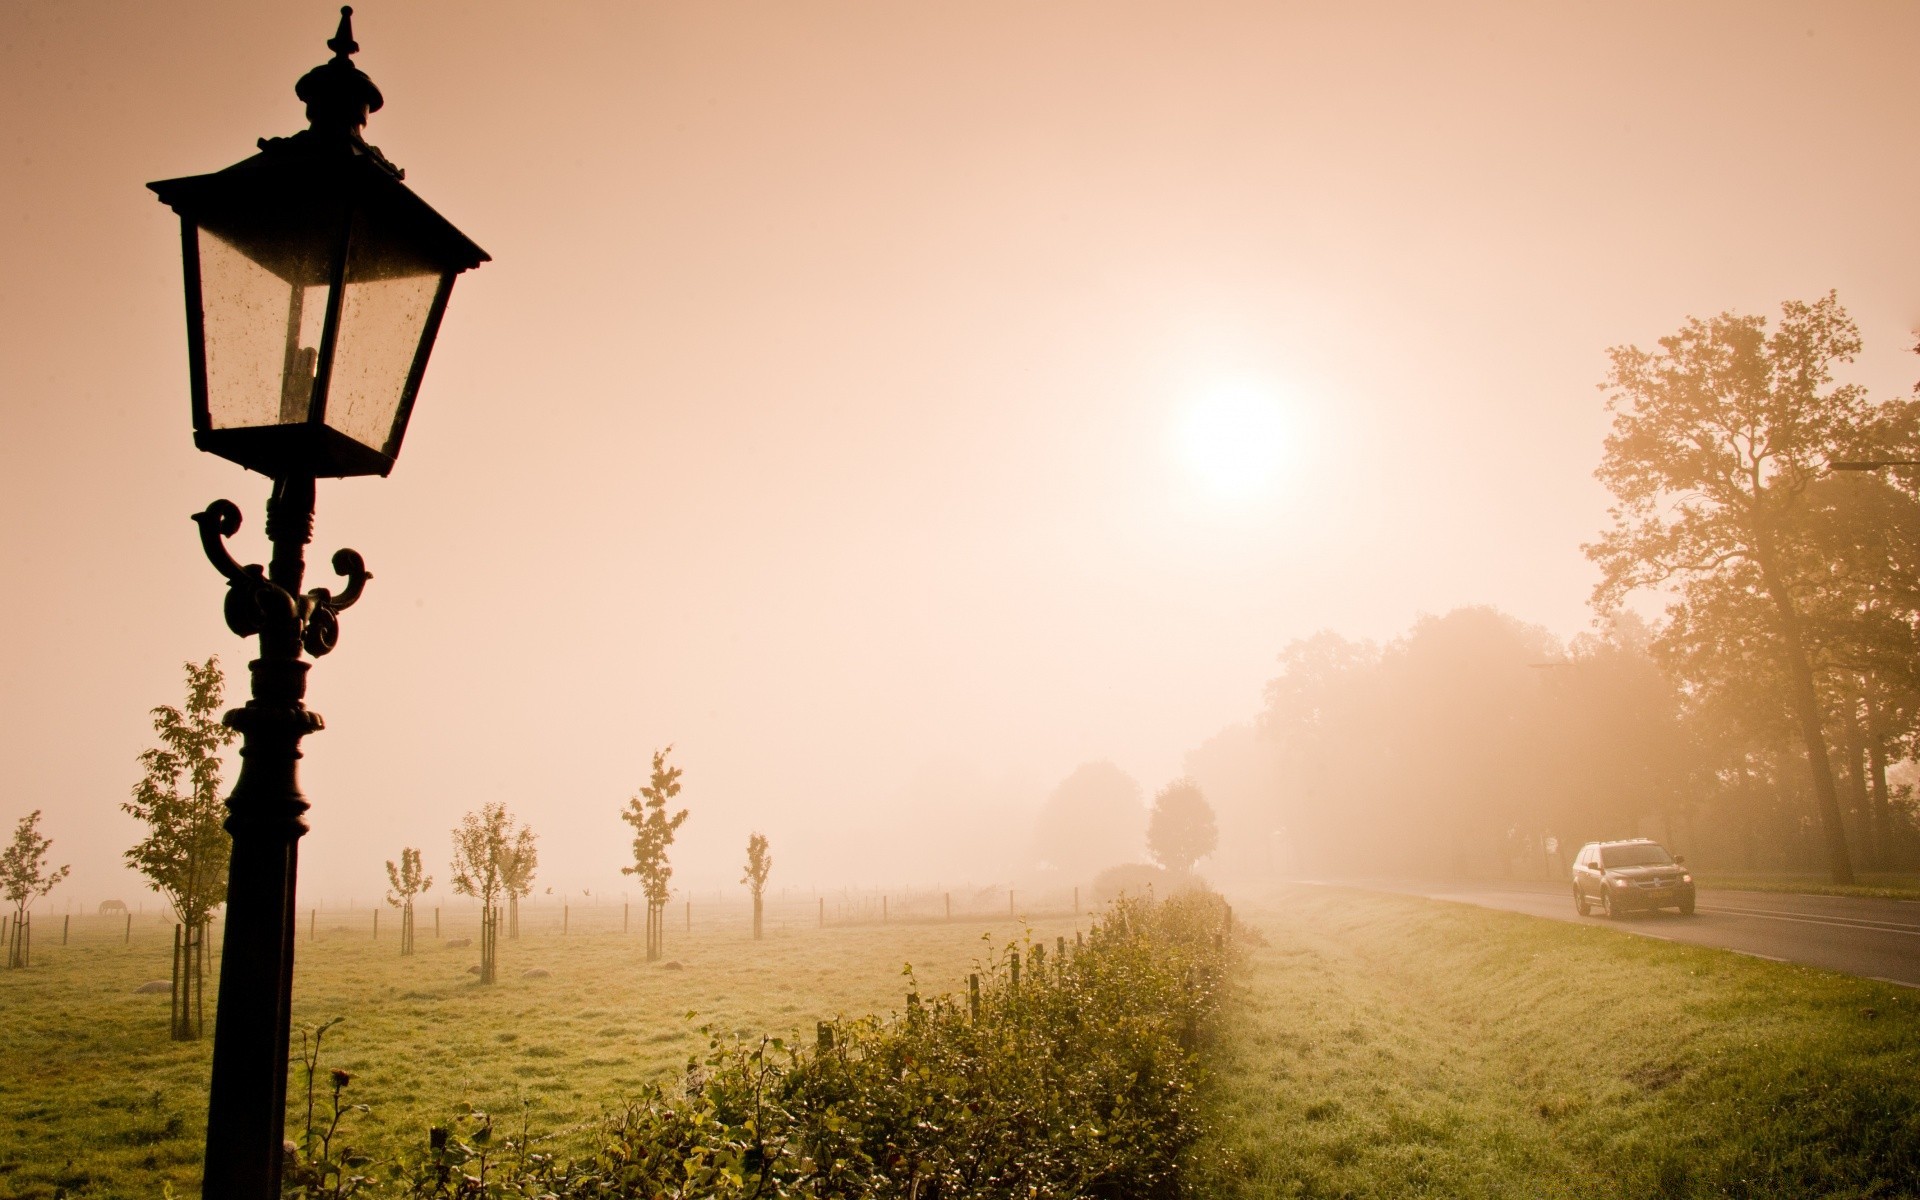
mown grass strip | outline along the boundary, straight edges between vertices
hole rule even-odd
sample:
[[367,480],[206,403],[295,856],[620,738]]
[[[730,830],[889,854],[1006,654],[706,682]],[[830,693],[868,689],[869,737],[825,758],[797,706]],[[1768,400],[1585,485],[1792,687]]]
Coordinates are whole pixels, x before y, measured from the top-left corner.
[[1920,875],[1905,872],[1861,873],[1854,884],[1833,884],[1821,876],[1806,874],[1708,872],[1695,875],[1701,888],[1764,892],[1920,901]]
[[1206,1191],[1222,1197],[1883,1197],[1912,1195],[1920,1176],[1920,995],[1909,989],[1704,949],[1422,899],[1302,887],[1245,916],[1266,943],[1252,951],[1244,981],[1229,1002],[1208,1096],[1217,1129],[1200,1156]]

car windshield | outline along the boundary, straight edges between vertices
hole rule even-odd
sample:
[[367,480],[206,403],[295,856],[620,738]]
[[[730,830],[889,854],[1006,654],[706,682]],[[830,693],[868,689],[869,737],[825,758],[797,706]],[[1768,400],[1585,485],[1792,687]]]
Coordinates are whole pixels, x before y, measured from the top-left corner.
[[1600,852],[1603,866],[1607,868],[1619,868],[1656,865],[1670,865],[1672,860],[1667,851],[1659,845],[1649,843],[1624,845],[1603,848]]

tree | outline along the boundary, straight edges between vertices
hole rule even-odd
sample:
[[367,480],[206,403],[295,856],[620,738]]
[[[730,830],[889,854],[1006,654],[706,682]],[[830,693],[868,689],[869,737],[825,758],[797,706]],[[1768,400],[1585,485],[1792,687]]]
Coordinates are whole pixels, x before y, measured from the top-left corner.
[[656,961],[663,952],[664,908],[670,896],[671,867],[666,854],[688,813],[684,808],[669,817],[666,812],[667,803],[679,795],[682,770],[667,764],[673,746],[654,752],[650,781],[627,804],[620,816],[636,830],[632,845],[634,866],[621,868],[623,873],[639,876],[647,902],[646,960]]
[[516,846],[530,844],[531,832],[523,825],[516,834],[513,818],[502,802],[488,802],[477,812],[468,812],[451,832],[453,847],[453,892],[480,900],[482,911],[481,954],[481,983],[494,983],[496,976],[498,920],[497,904],[508,888],[507,875]]
[[773,861],[769,852],[768,839],[760,832],[752,832],[747,843],[747,858],[742,882],[749,885],[753,902],[753,937],[758,941],[762,936],[763,894]]
[[216,656],[201,664],[185,663],[186,695],[184,710],[163,705],[150,710],[161,745],[139,755],[143,775],[123,809],[147,825],[148,835],[125,853],[126,860],[169,900],[181,928],[174,972],[174,1039],[191,1040],[200,1037],[204,976],[204,938],[212,909],[225,901],[231,839],[224,826],[225,810],[220,798],[222,762],[218,751],[236,737],[216,716],[222,705],[224,678]]
[[1862,387],[1833,384],[1833,367],[1851,361],[1860,348],[1859,334],[1833,294],[1811,303],[1788,301],[1773,332],[1762,317],[1726,313],[1707,322],[1691,319],[1652,353],[1632,346],[1614,347],[1605,383],[1613,424],[1597,476],[1614,495],[1613,527],[1585,550],[1603,571],[1593,597],[1596,608],[1609,612],[1637,588],[1669,588],[1697,611],[1732,590],[1764,601],[1768,649],[1776,660],[1805,752],[1833,881],[1851,883],[1853,872],[1829,755],[1801,594],[1814,582],[1803,572],[1808,559],[1797,537],[1809,487],[1831,461],[1854,456],[1872,430],[1875,415]]
[[1169,784],[1157,793],[1148,821],[1147,840],[1150,856],[1169,872],[1177,875],[1189,873],[1198,860],[1213,852],[1217,845],[1218,835],[1214,814],[1198,786],[1191,779],[1183,778]]
[[9,968],[28,966],[28,941],[23,929],[33,902],[49,893],[53,887],[68,875],[71,866],[64,865],[49,872],[46,867],[47,854],[53,841],[38,834],[37,826],[42,810],[35,810],[18,821],[12,842],[0,856],[0,890],[13,908],[12,920],[7,955]]
[[1146,813],[1140,785],[1111,761],[1084,762],[1057,785],[1049,795],[1035,825],[1035,856],[1072,880],[1085,880],[1103,868],[1138,858]]
[[501,874],[502,887],[508,901],[508,936],[510,940],[518,939],[518,903],[520,898],[530,893],[538,864],[537,835],[526,826],[522,826],[507,842],[502,849]]
[[399,865],[390,859],[385,864],[391,888],[386,898],[388,903],[401,911],[401,956],[411,956],[414,952],[414,898],[432,887],[433,879],[423,873],[421,852],[418,848],[403,847]]

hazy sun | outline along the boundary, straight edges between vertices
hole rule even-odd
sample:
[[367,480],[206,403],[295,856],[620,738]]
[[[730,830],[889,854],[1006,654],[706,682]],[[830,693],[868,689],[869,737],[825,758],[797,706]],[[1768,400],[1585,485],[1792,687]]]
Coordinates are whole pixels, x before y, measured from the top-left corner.
[[1218,386],[1198,397],[1181,412],[1176,430],[1177,447],[1183,463],[1205,490],[1221,499],[1247,499],[1265,492],[1276,480],[1289,454],[1289,430],[1281,407],[1270,389],[1244,381]]

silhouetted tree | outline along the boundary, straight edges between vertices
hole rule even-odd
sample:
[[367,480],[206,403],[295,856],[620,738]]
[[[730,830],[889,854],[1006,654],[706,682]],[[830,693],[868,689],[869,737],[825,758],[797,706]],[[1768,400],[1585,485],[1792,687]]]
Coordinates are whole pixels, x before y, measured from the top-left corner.
[[187,695],[183,709],[163,705],[150,710],[161,745],[139,755],[143,775],[122,809],[146,824],[149,834],[126,852],[125,859],[168,899],[182,928],[186,965],[182,971],[182,954],[175,953],[173,1038],[184,1041],[199,1038],[204,974],[202,949],[211,911],[225,900],[231,839],[224,826],[226,810],[220,798],[222,762],[218,751],[237,736],[218,719],[225,682],[216,656],[202,664],[184,663]]
[[508,911],[508,937],[515,940],[518,936],[518,903],[520,898],[530,893],[538,866],[537,837],[531,829],[523,825],[507,842],[502,851],[501,873],[503,890],[507,899]]
[[52,840],[39,835],[37,827],[42,810],[35,810],[18,821],[11,843],[0,854],[0,892],[13,907],[7,956],[9,968],[28,966],[27,945],[23,929],[33,902],[49,893],[71,870],[67,865],[48,871],[46,861]]
[[502,802],[488,802],[479,811],[466,813],[460,826],[453,829],[452,888],[455,893],[473,897],[480,901],[483,918],[481,944],[481,983],[495,982],[497,962],[497,906],[507,888],[506,873],[515,842],[528,833],[524,825],[516,834],[513,818]]
[[672,745],[653,754],[650,781],[627,804],[620,816],[636,830],[631,847],[635,865],[622,868],[623,874],[638,875],[647,901],[646,958],[652,962],[664,953],[664,908],[670,896],[671,867],[666,854],[687,814],[685,808],[669,816],[665,806],[680,794],[682,769],[668,765]]
[[753,832],[748,839],[745,872],[741,882],[749,885],[753,903],[753,937],[758,941],[762,936],[763,895],[773,861],[769,852],[768,839],[761,833]]
[[1150,856],[1170,873],[1183,874],[1190,872],[1199,859],[1213,852],[1218,842],[1218,832],[1213,811],[1198,787],[1191,779],[1183,778],[1167,785],[1157,793],[1148,821],[1147,843]]
[[1613,425],[1597,475],[1614,495],[1613,528],[1586,550],[1603,572],[1593,598],[1598,609],[1611,610],[1636,588],[1668,588],[1677,594],[1677,606],[1702,615],[1717,601],[1738,593],[1763,600],[1767,621],[1764,631],[1805,751],[1832,879],[1851,883],[1853,870],[1833,775],[1806,614],[1809,556],[1800,535],[1808,488],[1834,460],[1853,456],[1873,432],[1875,414],[1861,386],[1834,384],[1833,366],[1851,361],[1861,346],[1856,328],[1832,294],[1812,303],[1787,301],[1771,334],[1764,318],[1728,313],[1704,322],[1693,318],[1651,352],[1630,346],[1613,347],[1606,387]]
[[1088,879],[1100,869],[1139,857],[1146,815],[1141,786],[1114,763],[1101,761],[1082,764],[1053,789],[1041,810],[1035,828],[1035,856],[1072,879]]
[[399,864],[389,859],[385,864],[391,889],[386,898],[388,903],[401,911],[401,956],[408,956],[414,953],[414,898],[430,889],[434,880],[423,873],[421,852],[418,848],[404,847]]

